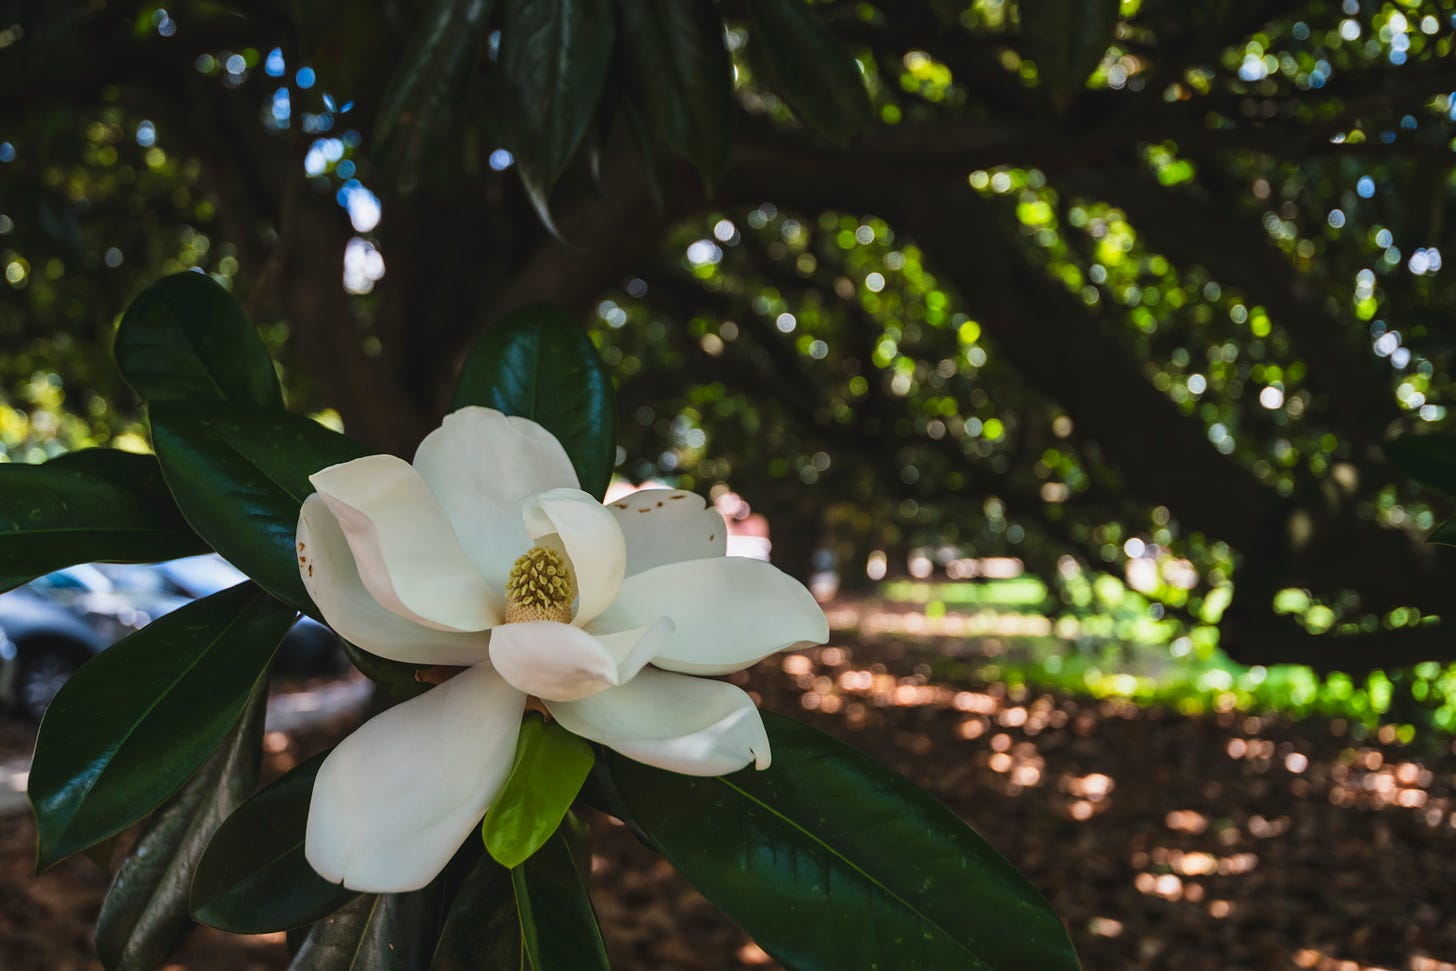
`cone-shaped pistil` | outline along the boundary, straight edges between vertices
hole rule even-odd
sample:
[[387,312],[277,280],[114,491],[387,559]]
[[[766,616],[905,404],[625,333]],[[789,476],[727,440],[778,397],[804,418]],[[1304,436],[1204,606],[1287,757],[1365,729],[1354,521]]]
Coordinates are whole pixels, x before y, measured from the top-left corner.
[[559,553],[537,545],[518,558],[511,570],[507,583],[505,621],[509,623],[544,620],[569,623],[571,619],[572,586],[569,569]]

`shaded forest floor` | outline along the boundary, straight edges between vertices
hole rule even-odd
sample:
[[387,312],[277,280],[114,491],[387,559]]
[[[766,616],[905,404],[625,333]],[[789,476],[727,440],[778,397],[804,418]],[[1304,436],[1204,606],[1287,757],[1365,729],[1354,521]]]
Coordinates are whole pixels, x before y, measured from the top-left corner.
[[[768,708],[795,715],[845,740],[913,778],[958,812],[1031,877],[1067,922],[1088,970],[1180,968],[1184,971],[1261,971],[1290,968],[1330,971],[1456,971],[1456,784],[1456,759],[1446,739],[1397,744],[1393,731],[1370,736],[1340,721],[1287,719],[1233,712],[1190,718],[1164,710],[1011,689],[947,674],[946,656],[973,658],[987,646],[983,640],[838,631],[830,646],[773,658],[742,678]],[[615,967],[627,971],[705,971],[776,967],[769,957],[619,826],[596,818],[592,890]],[[0,969],[59,971],[96,968],[88,934],[106,887],[105,875],[86,859],[71,860],[41,878],[32,878],[33,826],[23,814],[0,825]],[[286,967],[281,935],[240,939],[205,930],[194,936],[169,970],[237,971]],[[326,742],[322,737],[269,737],[270,760],[278,771]],[[8,725],[0,730],[0,755],[25,744],[24,730]]]

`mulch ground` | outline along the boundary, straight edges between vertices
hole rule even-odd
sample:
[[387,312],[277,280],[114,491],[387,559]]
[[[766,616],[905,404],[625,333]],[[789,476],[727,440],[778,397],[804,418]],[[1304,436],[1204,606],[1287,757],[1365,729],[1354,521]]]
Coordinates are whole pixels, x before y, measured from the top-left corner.
[[[1183,971],[1266,971],[1295,968],[1329,971],[1456,971],[1456,760],[1447,744],[1421,738],[1408,747],[1324,719],[1298,722],[1233,712],[1191,718],[1127,704],[1008,691],[1002,685],[929,681],[931,652],[975,651],[976,643],[886,634],[784,656],[759,666],[745,681],[766,707],[794,715],[849,742],[914,779],[957,812],[1022,869],[1063,915],[1088,971],[1177,968]],[[762,950],[620,826],[596,818],[592,891],[615,968],[647,971],[711,971],[777,967]],[[33,826],[20,815],[0,825],[0,968],[22,971],[97,969],[88,935],[108,880],[88,859],[72,859],[39,878],[32,877]],[[287,966],[281,937],[237,938],[202,929],[168,970],[247,971]],[[274,772],[327,742],[320,737],[269,739]],[[23,727],[0,725],[0,758],[28,741]]]

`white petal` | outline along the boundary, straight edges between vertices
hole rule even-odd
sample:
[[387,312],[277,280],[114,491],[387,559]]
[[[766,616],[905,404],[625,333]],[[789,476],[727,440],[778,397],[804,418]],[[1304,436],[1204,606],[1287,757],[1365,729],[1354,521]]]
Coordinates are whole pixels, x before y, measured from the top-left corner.
[[674,624],[668,617],[661,617],[651,624],[611,634],[596,635],[596,639],[608,650],[617,661],[619,682],[624,684],[632,679],[656,656],[669,644],[674,631]]
[[683,774],[703,776],[723,775],[754,763],[761,770],[770,764],[769,742],[758,711],[747,694],[732,684],[645,668],[629,683],[579,701],[546,703],[553,717],[571,732],[603,744],[635,760]]
[[372,455],[325,469],[309,477],[347,537],[363,585],[378,602],[396,613],[422,624],[448,630],[480,631],[500,622],[502,601],[466,557],[448,519],[421,476],[406,462],[392,455]]
[[670,636],[672,623],[664,618],[653,625],[599,638],[571,625],[545,621],[506,624],[491,632],[490,659],[497,672],[519,690],[546,700],[559,701],[580,700],[631,680]]
[[666,563],[726,555],[727,525],[717,510],[706,506],[706,501],[695,493],[669,489],[647,489],[625,496],[608,505],[622,531],[627,551],[627,575],[633,575]]
[[308,861],[325,879],[364,893],[410,892],[426,885],[437,875],[478,824],[511,769],[526,697],[499,677],[487,664],[480,664],[420,696],[377,715],[338,745],[321,766],[314,787],[306,830],[305,850]]
[[512,564],[530,545],[521,521],[520,501],[530,495],[560,487],[576,488],[579,484],[573,466],[559,442],[536,422],[471,405],[446,416],[441,426],[425,437],[414,456],[414,464],[444,509],[477,571],[502,592]]
[[297,530],[297,542],[300,570],[306,589],[329,625],[347,640],[376,655],[419,665],[472,665],[485,658],[489,636],[483,633],[463,633],[437,630],[406,619],[380,605],[364,587],[343,532],[321,496],[314,493],[303,502]]
[[533,541],[558,535],[572,567],[575,584],[579,597],[573,618],[574,623],[584,625],[598,616],[616,596],[625,572],[626,556],[622,533],[614,517],[589,494],[576,489],[554,489],[526,499],[523,505],[525,526]]
[[724,674],[740,670],[768,655],[796,645],[824,643],[828,637],[828,624],[820,606],[802,585],[770,564],[738,556],[687,561],[660,566],[626,578],[613,605],[587,627],[597,635],[644,625],[663,615],[675,622],[674,635],[652,662],[660,668],[692,674]]
[[596,638],[575,626],[549,621],[535,621],[507,624],[493,630],[490,646],[491,663],[504,678],[521,691],[543,698],[574,700],[594,694],[618,683],[617,663],[610,653]]

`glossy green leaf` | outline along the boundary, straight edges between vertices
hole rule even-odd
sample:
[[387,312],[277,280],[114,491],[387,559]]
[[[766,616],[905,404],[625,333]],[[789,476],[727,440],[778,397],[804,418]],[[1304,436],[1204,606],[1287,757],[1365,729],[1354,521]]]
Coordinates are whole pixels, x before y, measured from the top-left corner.
[[423,971],[428,967],[435,939],[437,913],[440,906],[438,885],[433,885],[408,894],[362,895],[332,914],[318,920],[309,931],[290,966],[290,971]]
[[1456,437],[1440,434],[1405,434],[1384,443],[1384,450],[1390,461],[1415,480],[1449,495],[1456,495]]
[[1438,526],[1428,537],[1427,542],[1456,547],[1456,517],[1447,520]]
[[186,272],[166,277],[144,290],[126,310],[117,332],[114,353],[122,375],[139,396],[150,403],[169,401],[234,402],[281,409],[282,395],[273,364],[256,331],[235,298],[205,274]]
[[619,4],[621,44],[625,60],[627,88],[630,99],[641,111],[649,128],[680,153],[696,168],[707,185],[716,186],[726,170],[732,145],[733,111],[733,68],[724,44],[724,26],[713,4],[702,0],[632,0]]
[[561,443],[572,461],[582,488],[600,499],[604,495],[615,461],[615,391],[599,355],[583,328],[566,313],[545,304],[519,309],[496,322],[482,337],[464,364],[451,408],[482,404],[508,414],[529,418],[547,428]]
[[951,812],[913,784],[864,755],[807,726],[765,712],[773,753],[773,767],[763,772],[747,770],[719,778],[694,778],[657,770],[609,752],[609,770],[632,824],[694,885],[786,966],[801,971],[901,968],[993,969],[997,971],[1069,971],[1080,967],[1065,928],[1040,895],[1018,871]]
[[273,595],[304,610],[314,610],[299,575],[295,537],[299,510],[304,499],[314,491],[307,477],[322,468],[369,454],[365,447],[307,418],[282,411],[224,405],[211,406],[171,403],[151,406],[150,415],[154,444],[166,479],[187,521],[210,545]]
[[523,721],[511,772],[483,820],[482,834],[485,845],[491,856],[506,867],[515,867],[527,860],[557,831],[592,767],[595,757],[592,745],[553,722],[549,724],[535,714]]
[[678,174],[677,159],[666,142],[659,138],[637,108],[629,102],[620,103],[620,115],[627,131],[638,152],[639,165],[655,203],[660,207],[666,203],[674,187]]
[[259,678],[242,716],[219,748],[186,784],[151,820],[114,877],[97,919],[95,947],[108,971],[148,971],[160,967],[192,925],[188,912],[188,894],[198,859],[220,824],[251,794],[258,780],[268,693],[267,677]]
[[508,870],[487,856],[469,874],[447,918],[430,971],[516,971],[528,967],[534,971],[591,971],[610,967],[589,897],[566,839],[559,832],[523,865]]
[[168,798],[212,754],[239,717],[254,686],[297,614],[249,583],[243,583],[169,613],[87,662],[61,689],[42,720],[29,781],[29,794],[37,819],[40,869],[128,827]]
[[803,123],[834,144],[844,148],[873,118],[870,102],[856,60],[814,9],[801,0],[749,0],[747,7],[750,24],[750,53],[763,80],[784,99]]
[[[414,190],[432,171],[432,164],[449,157],[459,136],[458,124],[471,81],[484,54],[493,0],[430,0],[408,16],[414,33],[379,108],[376,123],[376,148],[373,154],[376,163],[406,192]],[[450,165],[438,164],[439,171],[450,171]]]
[[1060,106],[1065,106],[1082,89],[1114,40],[1120,9],[1120,0],[1019,0],[1023,53],[1035,62],[1040,84]]
[[603,0],[505,0],[500,63],[514,100],[512,147],[519,173],[543,221],[551,223],[548,201],[551,190],[596,117],[612,55],[615,26],[611,2]]
[[417,666],[381,657],[364,650],[347,641],[342,641],[343,649],[350,662],[370,680],[386,690],[390,696],[400,701],[407,700],[425,692],[431,685],[416,678]]
[[197,867],[190,894],[191,915],[200,922],[235,933],[264,933],[292,929],[320,920],[358,895],[323,879],[311,868],[304,854],[305,826],[315,778],[326,753],[319,753],[249,799],[219,827]]
[[207,552],[207,547],[182,518],[164,482],[155,458],[111,449],[91,449],[65,455],[41,464],[0,464],[0,592],[62,567],[94,561],[148,562]]
[[447,918],[429,971],[521,971],[526,967],[519,919],[509,870],[486,855],[471,870],[456,897]]

